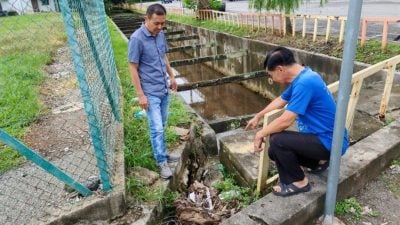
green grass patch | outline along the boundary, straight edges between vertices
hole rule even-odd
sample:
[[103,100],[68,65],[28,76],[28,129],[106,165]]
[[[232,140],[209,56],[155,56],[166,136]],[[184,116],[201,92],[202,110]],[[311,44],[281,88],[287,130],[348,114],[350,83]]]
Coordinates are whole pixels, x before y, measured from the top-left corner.
[[170,14],[167,16],[169,20],[177,22],[184,24],[200,27],[220,32],[227,33],[237,36],[242,37],[246,37],[253,36],[255,35],[250,32],[249,33],[250,27],[251,26],[247,26],[239,27],[236,25],[231,24],[218,21],[203,20],[199,20],[191,16],[181,16]]
[[[122,86],[123,98],[124,128],[125,150],[125,160],[127,170],[137,166],[147,168],[151,170],[157,170],[151,146],[147,121],[146,117],[138,118],[134,117],[134,113],[140,111],[140,108],[136,99],[136,95],[134,87],[132,84],[130,75],[128,70],[127,49],[127,43],[121,36],[117,29],[109,23],[109,28],[115,55],[115,59]],[[173,94],[171,99],[169,115],[168,126],[166,134],[167,144],[168,148],[173,148],[178,143],[179,139],[174,133],[170,127],[171,126],[180,126],[189,124],[192,118],[191,114],[188,111],[178,97]],[[137,187],[138,185],[134,183],[128,186],[128,191],[132,190],[132,187]]]
[[[0,128],[5,130],[10,134],[18,138],[23,138],[27,127],[39,116],[43,108],[39,99],[39,87],[45,78],[43,69],[45,65],[51,63],[52,56],[53,52],[63,44],[66,40],[63,23],[60,15],[55,13],[41,13],[41,14],[7,17],[1,19],[0,34],[0,122]],[[23,160],[20,155],[13,150],[0,146],[0,174],[19,165]]]
[[172,208],[172,205],[175,199],[179,196],[179,192],[171,192],[166,189],[167,188],[162,186],[152,187],[147,186],[149,185],[144,184],[138,180],[134,177],[128,177],[126,184],[127,190],[130,195],[135,197],[135,201],[140,203],[144,202],[152,204],[160,203],[167,208]]

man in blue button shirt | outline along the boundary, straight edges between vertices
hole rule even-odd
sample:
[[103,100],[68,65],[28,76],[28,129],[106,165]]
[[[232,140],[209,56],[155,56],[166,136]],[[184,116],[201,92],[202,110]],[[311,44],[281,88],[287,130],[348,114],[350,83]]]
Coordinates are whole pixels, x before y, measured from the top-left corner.
[[171,177],[172,173],[167,163],[176,161],[180,158],[167,154],[166,150],[165,131],[168,113],[169,101],[169,89],[176,91],[177,86],[172,69],[166,56],[167,48],[168,48],[163,30],[166,19],[166,9],[160,4],[152,4],[147,9],[144,24],[131,35],[128,49],[129,69],[133,83],[135,87],[139,102],[140,107],[146,111],[149,125],[151,142],[155,159],[161,170],[160,177],[167,179]]
[[[301,167],[302,166],[310,168],[310,172],[316,173],[321,172],[327,168],[329,164],[330,152],[332,144],[336,105],[332,95],[319,74],[313,71],[309,68],[296,63],[293,53],[289,49],[282,47],[278,47],[268,53],[264,63],[264,67],[275,82],[281,84],[288,85],[286,89],[281,96],[272,101],[269,105],[248,122],[246,129],[252,129],[256,128],[260,119],[267,113],[273,110],[282,108],[287,105],[282,115],[256,133],[254,140],[254,150],[258,152],[263,150],[261,145],[265,136],[270,136],[268,154],[271,160],[275,161],[279,175],[279,182],[273,189],[273,193],[279,196],[288,196],[304,192],[310,191],[311,187]],[[284,131],[296,121],[300,132]],[[348,142],[347,131],[343,138],[343,143],[342,154],[344,154],[348,146]]]

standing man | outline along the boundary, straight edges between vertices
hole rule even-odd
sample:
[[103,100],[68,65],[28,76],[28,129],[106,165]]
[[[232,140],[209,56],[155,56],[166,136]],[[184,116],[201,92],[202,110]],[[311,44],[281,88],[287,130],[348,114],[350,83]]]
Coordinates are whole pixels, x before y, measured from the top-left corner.
[[[329,165],[330,152],[332,144],[336,105],[333,97],[320,75],[309,68],[302,66],[295,61],[293,53],[289,49],[282,47],[278,47],[267,54],[264,64],[264,67],[275,82],[288,86],[281,96],[272,101],[267,107],[253,117],[246,126],[246,130],[256,128],[260,119],[267,113],[273,110],[282,108],[287,105],[283,114],[256,133],[254,140],[254,149],[257,153],[263,150],[261,145],[265,136],[270,136],[268,154],[271,160],[276,162],[279,175],[279,181],[277,185],[273,187],[273,194],[280,196],[287,196],[310,191],[311,187],[301,167],[302,166],[309,168],[309,172],[318,173],[324,171]],[[289,127],[297,120],[299,132],[284,131]],[[347,131],[343,138],[343,143],[342,154],[344,154],[348,146]]]
[[144,24],[131,35],[128,49],[129,69],[134,86],[139,100],[139,104],[142,109],[146,110],[149,126],[151,143],[155,159],[160,169],[160,176],[165,179],[171,178],[172,174],[167,162],[173,162],[178,161],[179,157],[168,155],[166,149],[165,131],[168,113],[169,103],[169,88],[176,92],[177,86],[172,69],[166,56],[167,48],[168,48],[163,30],[166,20],[166,9],[160,4],[152,4],[147,9]]

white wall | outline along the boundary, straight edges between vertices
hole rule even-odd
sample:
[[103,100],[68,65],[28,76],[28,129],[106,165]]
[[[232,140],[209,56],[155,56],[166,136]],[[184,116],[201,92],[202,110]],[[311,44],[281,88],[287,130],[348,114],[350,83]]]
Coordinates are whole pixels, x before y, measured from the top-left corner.
[[20,14],[23,12],[33,12],[31,2],[30,0],[9,0],[3,1],[5,0],[0,0],[2,5],[3,11],[16,11]]
[[[0,0],[2,7],[3,11],[16,11],[20,14],[31,13],[33,13],[33,9],[32,5],[31,0]],[[41,11],[55,11],[55,0],[49,0],[49,5],[43,5],[41,1],[37,0],[40,12]]]

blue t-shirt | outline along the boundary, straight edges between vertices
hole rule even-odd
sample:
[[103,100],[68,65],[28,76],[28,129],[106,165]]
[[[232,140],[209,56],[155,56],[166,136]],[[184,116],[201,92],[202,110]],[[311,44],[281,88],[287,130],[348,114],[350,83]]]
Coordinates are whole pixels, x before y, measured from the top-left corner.
[[165,37],[162,31],[153,37],[144,24],[132,34],[129,41],[128,50],[128,58],[129,62],[136,63],[138,64],[138,71],[141,84],[143,91],[146,96],[151,95],[160,97],[168,94],[168,78],[166,70],[166,63],[165,58],[167,50],[167,45]]
[[[281,96],[281,98],[289,102],[286,109],[297,114],[297,120],[299,131],[303,133],[309,133],[317,135],[320,140],[327,150],[330,151],[332,146],[333,133],[336,108],[336,104],[332,95],[319,74],[313,71],[309,68],[305,67],[286,89]],[[345,131],[343,142],[342,155],[343,155],[348,147],[347,129]]]

